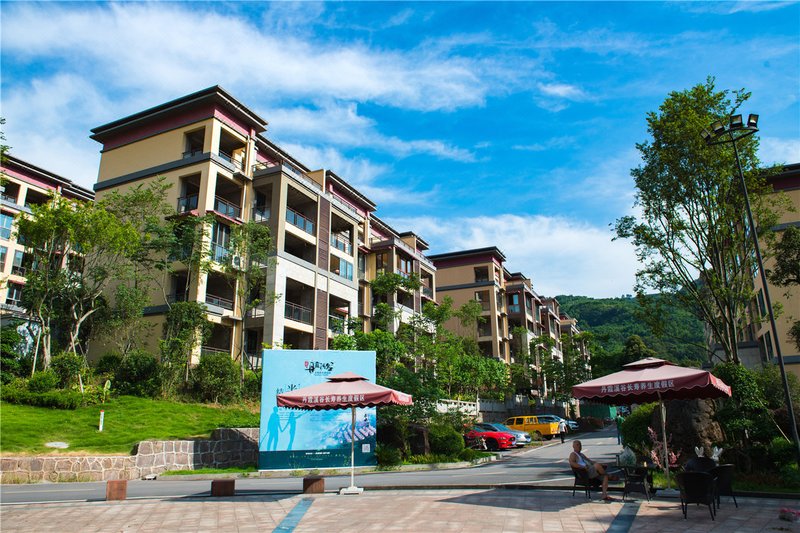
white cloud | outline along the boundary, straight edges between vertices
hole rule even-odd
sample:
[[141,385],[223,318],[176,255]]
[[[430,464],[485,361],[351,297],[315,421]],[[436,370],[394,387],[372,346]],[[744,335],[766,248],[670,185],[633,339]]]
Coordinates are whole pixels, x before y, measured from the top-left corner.
[[356,103],[328,103],[315,109],[305,107],[285,108],[277,108],[266,113],[272,125],[270,134],[277,137],[312,138],[317,142],[322,142],[336,146],[352,148],[370,148],[402,157],[420,154],[432,155],[439,158],[467,162],[475,161],[475,155],[468,150],[456,147],[442,141],[433,139],[405,140],[396,137],[383,135],[378,130],[374,120],[359,115]]
[[760,141],[759,156],[763,164],[769,165],[776,164],[788,164],[800,162],[800,139],[784,139],[772,137],[761,137]]
[[64,70],[73,70],[98,82],[129,91],[151,91],[154,85],[174,95],[215,84],[220,80],[241,90],[266,94],[274,98],[282,95],[328,97],[358,101],[369,101],[395,107],[423,110],[446,109],[482,105],[492,84],[493,62],[419,50],[401,51],[372,48],[357,42],[331,42],[298,32],[281,33],[257,26],[233,14],[212,9],[202,11],[167,3],[93,5],[83,4],[21,4],[4,5],[2,42],[3,54],[14,54],[19,62],[47,56]]
[[432,254],[496,245],[507,257],[506,267],[512,272],[519,271],[531,278],[535,290],[543,295],[572,294],[599,297],[611,297],[632,293],[638,266],[632,245],[623,241],[611,241],[612,233],[608,227],[600,227],[561,217],[504,214],[490,217],[486,216],[443,219],[432,217],[410,218],[389,218],[387,222],[398,228],[411,228],[431,244]]
[[536,143],[525,145],[513,145],[512,150],[539,152],[549,150],[564,148],[573,145],[576,141],[575,137],[571,136],[561,136],[557,137],[553,137],[542,143]]
[[380,207],[386,207],[392,205],[427,205],[434,200],[437,194],[436,188],[428,192],[409,189],[377,185],[376,180],[392,170],[387,165],[377,165],[363,158],[349,158],[334,148],[322,148],[306,145],[288,143],[280,146],[312,169],[324,168],[332,171]]
[[576,101],[585,99],[586,95],[581,89],[573,85],[558,83],[540,83],[538,86],[539,90],[544,94],[548,96],[563,98],[569,100]]

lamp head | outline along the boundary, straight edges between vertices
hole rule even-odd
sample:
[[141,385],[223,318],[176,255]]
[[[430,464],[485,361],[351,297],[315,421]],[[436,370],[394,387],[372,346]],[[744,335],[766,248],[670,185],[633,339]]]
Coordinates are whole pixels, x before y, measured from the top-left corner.
[[725,129],[725,127],[722,123],[722,122],[718,120],[713,123],[711,127],[715,135],[719,135],[723,133]]
[[748,118],[747,126],[749,127],[756,128],[758,123],[759,115],[757,114],[750,114]]
[[704,128],[701,132],[701,136],[702,138],[705,142],[709,142],[712,136],[712,134],[709,130]]
[[730,118],[730,128],[733,129],[738,129],[743,127],[743,121],[741,113],[736,115],[732,115]]

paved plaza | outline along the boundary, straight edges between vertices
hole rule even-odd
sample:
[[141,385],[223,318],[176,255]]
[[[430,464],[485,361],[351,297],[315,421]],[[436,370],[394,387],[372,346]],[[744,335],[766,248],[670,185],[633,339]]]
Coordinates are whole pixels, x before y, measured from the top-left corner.
[[373,490],[357,496],[285,494],[251,496],[129,500],[118,502],[99,502],[5,505],[0,508],[0,529],[4,532],[121,532],[194,531],[358,532],[457,532],[461,533],[512,532],[638,532],[657,533],[718,531],[723,532],[800,531],[800,524],[780,520],[777,513],[781,507],[800,507],[800,501],[739,498],[739,509],[724,499],[716,521],[712,521],[706,508],[689,506],[689,520],[684,520],[677,500],[663,500],[604,503],[596,499],[587,502],[581,494],[558,491],[494,489],[484,490]]

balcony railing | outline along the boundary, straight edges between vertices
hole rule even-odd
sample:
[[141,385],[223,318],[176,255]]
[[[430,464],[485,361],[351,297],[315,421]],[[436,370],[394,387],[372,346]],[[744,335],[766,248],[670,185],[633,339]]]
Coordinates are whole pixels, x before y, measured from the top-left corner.
[[482,304],[481,305],[482,311],[489,311],[491,310],[491,306],[490,302],[486,302],[482,301],[478,303]]
[[183,213],[188,212],[192,210],[197,209],[198,205],[198,195],[196,194],[180,197],[178,200],[178,212]]
[[16,204],[17,198],[13,196],[4,193],[0,193],[0,199],[9,202],[13,204]]
[[182,302],[188,301],[188,292],[177,292],[167,296],[167,300],[169,303]]
[[230,354],[230,350],[221,348],[206,346],[201,346],[201,355],[226,354]]
[[262,366],[262,352],[249,352],[249,351],[245,353],[247,366],[252,370],[259,370]]
[[297,212],[292,209],[287,207],[286,217],[286,221],[302,230],[311,235],[314,235],[314,223],[309,219]]
[[508,307],[508,313],[520,313],[520,305],[518,304],[509,304]]
[[312,309],[296,304],[289,302],[285,302],[285,317],[301,323],[312,324]]
[[421,288],[422,294],[425,297],[430,298],[428,299],[433,299],[433,292],[432,288],[426,286],[422,286]]
[[234,303],[232,300],[219,296],[211,294],[207,294],[205,299],[206,303],[228,310],[234,310]]
[[270,207],[264,205],[260,206],[255,206],[253,209],[252,220],[256,222],[268,222],[270,218]]
[[203,152],[202,148],[193,148],[186,151],[182,154],[183,159],[185,159],[190,158],[203,153]]
[[220,263],[224,261],[230,253],[227,248],[219,244],[212,242],[210,246],[210,256],[212,260]]
[[241,212],[241,208],[237,205],[220,197],[215,196],[214,209],[215,211],[231,218],[240,218]]
[[330,234],[330,243],[333,247],[338,249],[344,252],[349,255],[352,255],[352,244],[349,238],[343,236],[338,234]]
[[240,170],[243,170],[243,164],[241,160],[236,159],[230,154],[219,149],[219,154],[220,158],[230,163]]
[[345,318],[337,315],[329,315],[328,324],[328,329],[335,333],[340,334],[344,333]]
[[396,269],[395,272],[399,275],[406,279],[410,277],[410,273],[407,272],[400,269]]

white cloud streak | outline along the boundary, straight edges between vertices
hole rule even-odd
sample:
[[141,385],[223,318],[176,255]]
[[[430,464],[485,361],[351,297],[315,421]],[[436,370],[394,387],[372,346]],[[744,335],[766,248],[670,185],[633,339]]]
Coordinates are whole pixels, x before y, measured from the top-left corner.
[[612,234],[609,228],[595,226],[562,217],[504,214],[491,217],[482,216],[445,219],[431,217],[411,218],[389,218],[388,222],[398,228],[411,228],[431,244],[432,253],[437,253],[491,246],[497,246],[507,257],[506,267],[511,271],[519,271],[531,278],[535,290],[543,295],[572,294],[599,297],[611,297],[632,293],[638,264],[631,244],[621,241],[611,241]]

